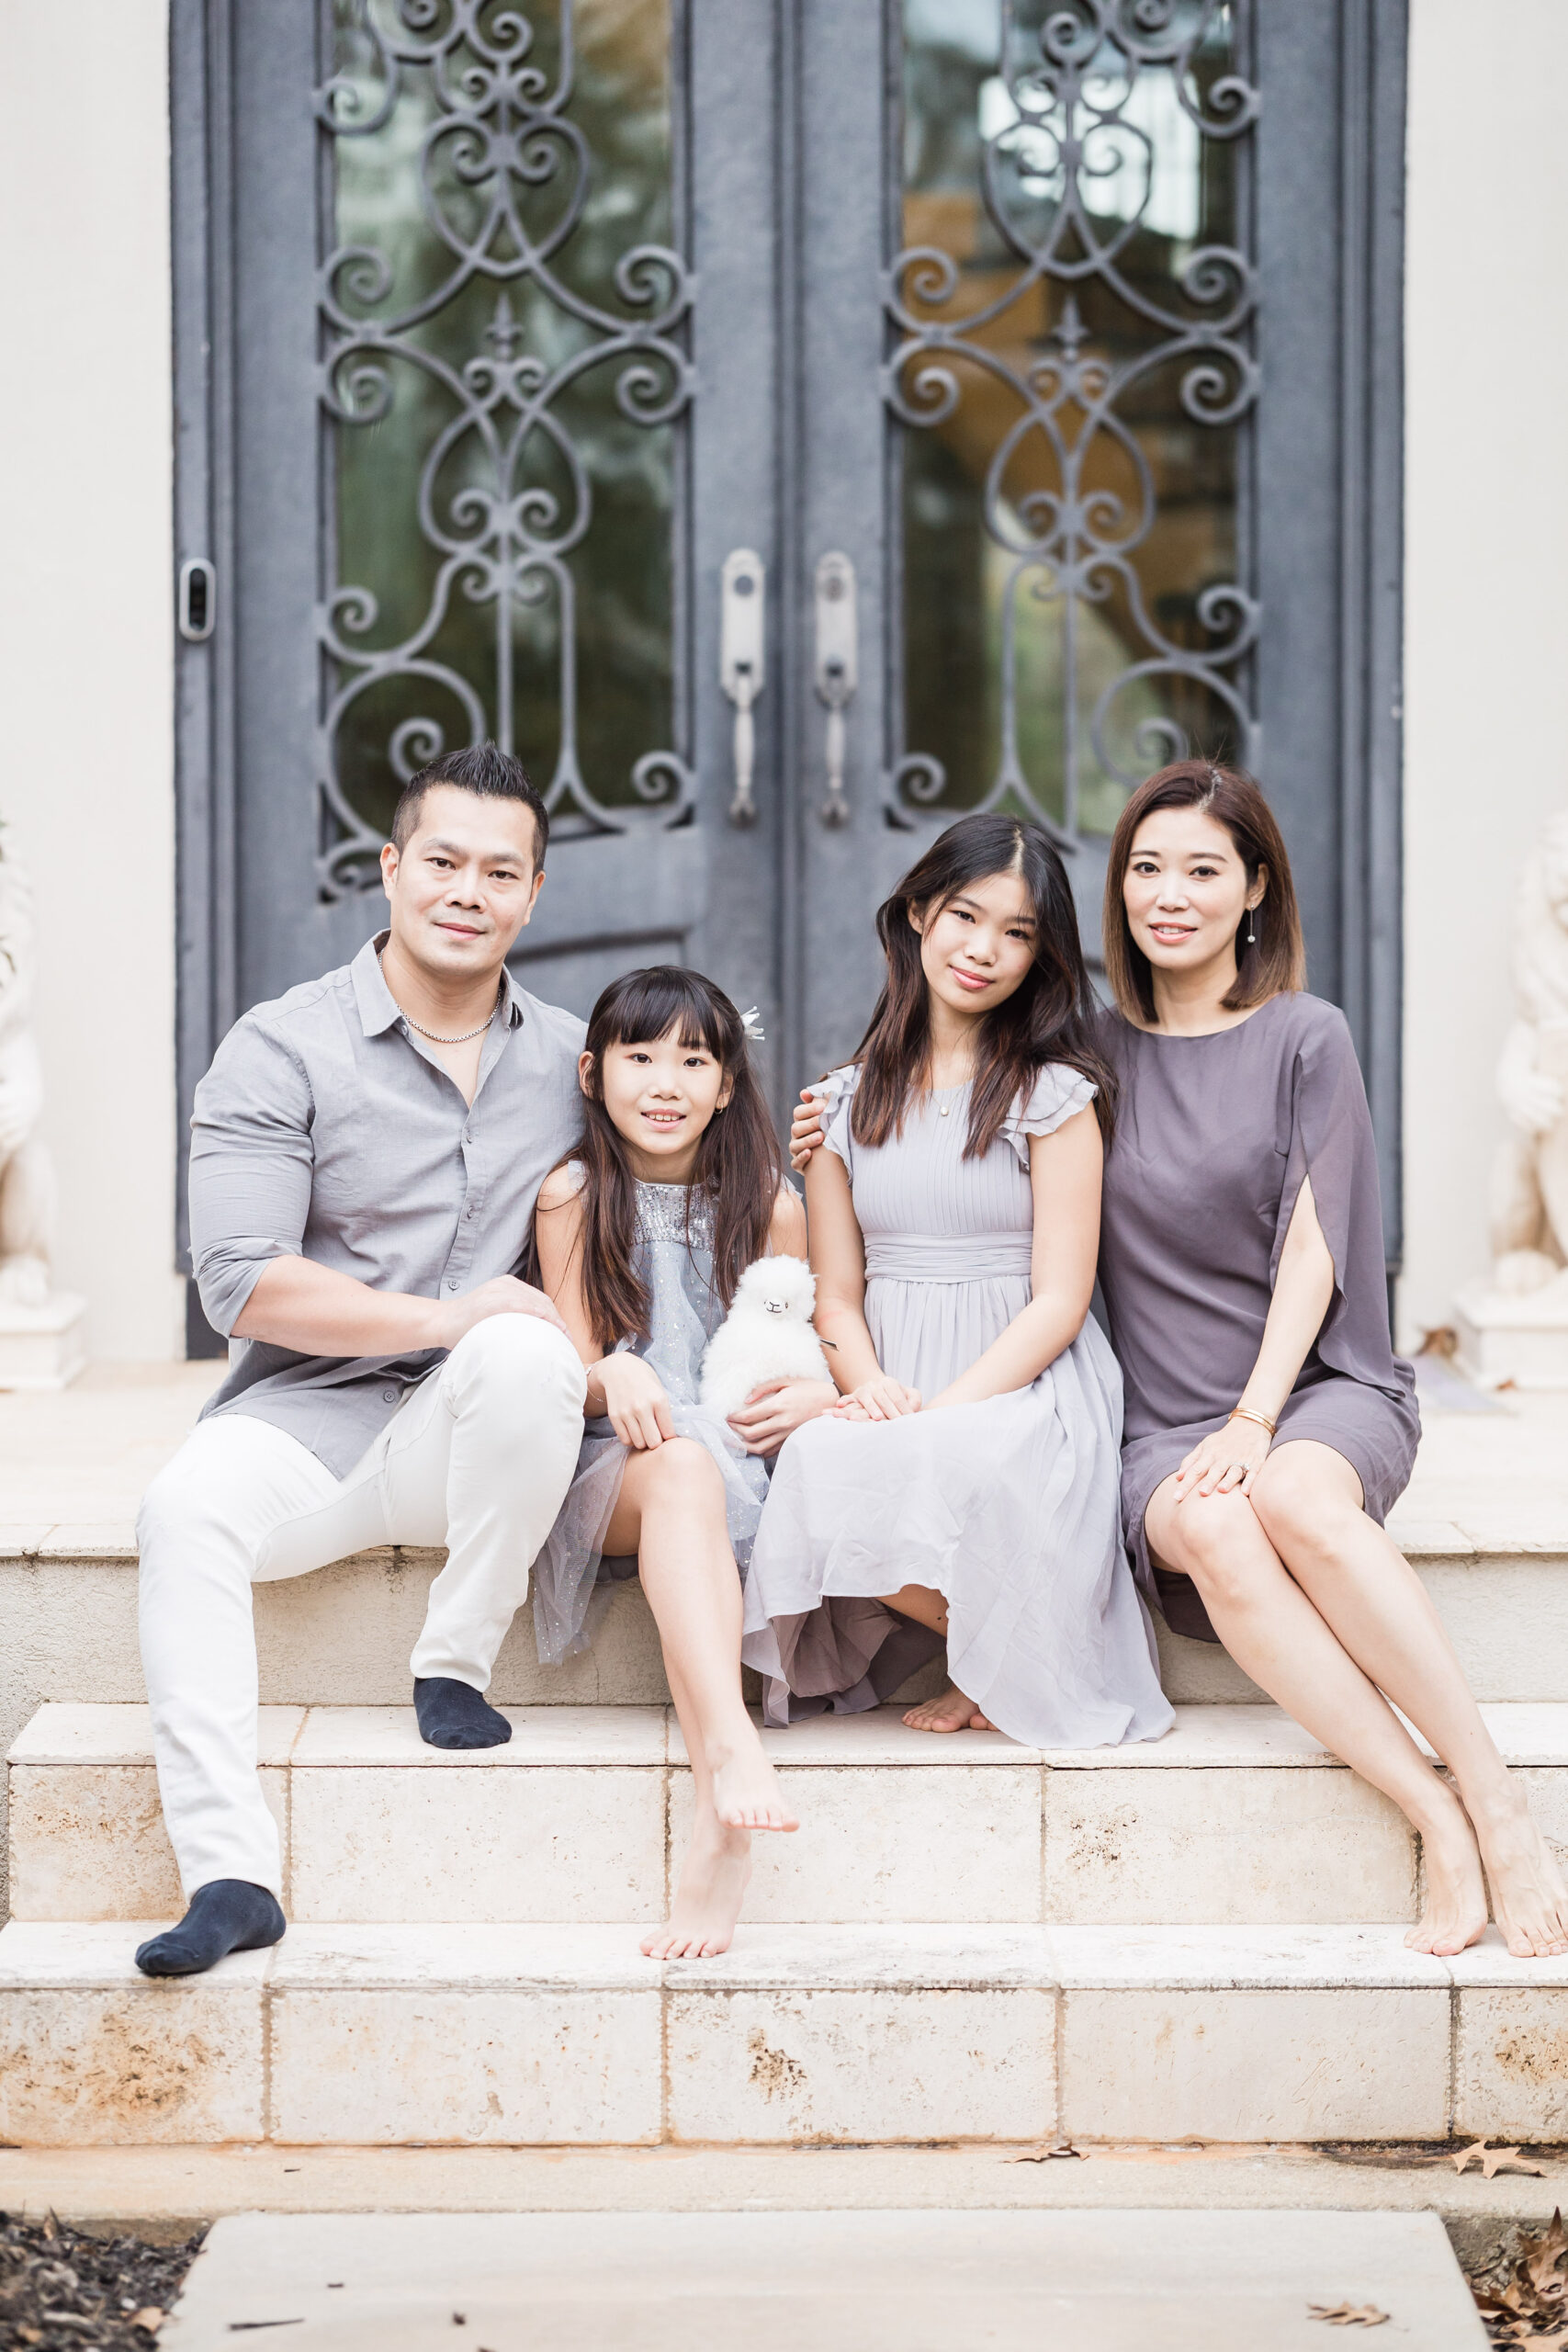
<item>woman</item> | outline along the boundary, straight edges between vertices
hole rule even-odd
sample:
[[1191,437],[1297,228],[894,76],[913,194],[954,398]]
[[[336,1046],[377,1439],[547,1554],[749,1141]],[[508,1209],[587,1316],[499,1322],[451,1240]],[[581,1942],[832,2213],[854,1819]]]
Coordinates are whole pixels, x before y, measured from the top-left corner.
[[[1487,1918],[1483,1863],[1499,1927],[1517,1957],[1568,1951],[1568,1889],[1485,1729],[1434,1606],[1381,1522],[1409,1478],[1419,1432],[1412,1371],[1390,1348],[1381,1214],[1370,1114],[1348,1030],[1338,1010],[1303,992],[1304,956],[1290,868],[1278,827],[1257,785],[1232,771],[1189,760],[1153,775],[1129,800],[1111,846],[1104,909],[1105,965],[1117,1002],[1101,1033],[1122,1083],[1117,1134],[1108,1160],[1100,1278],[1126,1391],[1122,1521],[1139,1579],[1175,1631],[1221,1642],[1250,1677],[1329,1749],[1397,1803],[1423,1838],[1427,1904],[1409,1947],[1451,1954],[1480,1939]],[[1393,1710],[1415,1723],[1450,1770],[1458,1795],[1436,1773]]]
[[906,1679],[919,1648],[947,1650],[952,1686],[905,1720],[932,1732],[996,1727],[1030,1745],[1079,1746],[1160,1736],[1173,1718],[1159,1686],[1151,1630],[1128,1571],[1119,1524],[1121,1385],[1111,1351],[1088,1314],[1094,1283],[1109,1086],[1066,872],[1043,831],[1002,815],[971,814],[943,831],[877,912],[887,979],[854,1061],[829,1078],[827,1141],[807,1175],[818,1323],[842,1400],[783,1446],[747,1574],[744,1657],[769,1676],[773,1712],[871,1706]]

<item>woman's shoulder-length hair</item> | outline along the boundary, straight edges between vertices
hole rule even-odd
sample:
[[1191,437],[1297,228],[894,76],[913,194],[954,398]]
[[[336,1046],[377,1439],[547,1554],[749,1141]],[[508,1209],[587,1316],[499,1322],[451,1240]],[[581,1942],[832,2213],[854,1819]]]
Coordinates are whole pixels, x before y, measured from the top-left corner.
[[1133,939],[1122,892],[1135,837],[1145,820],[1160,808],[1192,808],[1224,827],[1245,865],[1249,885],[1266,872],[1265,896],[1249,921],[1245,914],[1235,935],[1237,978],[1222,1001],[1227,1011],[1251,1010],[1279,994],[1303,990],[1306,982],[1306,960],[1298,904],[1283,835],[1258,784],[1238,770],[1196,758],[1174,763],[1153,775],[1133,792],[1115,828],[1109,854],[1102,916],[1103,965],[1121,1013],[1136,1026],[1152,1026],[1156,1020],[1149,960]]

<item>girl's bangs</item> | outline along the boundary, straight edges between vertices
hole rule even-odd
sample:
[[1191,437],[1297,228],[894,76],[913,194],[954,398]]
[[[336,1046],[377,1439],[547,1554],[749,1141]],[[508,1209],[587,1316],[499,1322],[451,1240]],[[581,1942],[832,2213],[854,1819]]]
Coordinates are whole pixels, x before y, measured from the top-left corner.
[[678,1030],[678,1043],[683,1050],[702,1050],[722,1064],[726,1058],[726,1049],[716,1009],[705,992],[677,970],[666,969],[631,974],[609,1004],[601,1007],[604,1046],[651,1044]]

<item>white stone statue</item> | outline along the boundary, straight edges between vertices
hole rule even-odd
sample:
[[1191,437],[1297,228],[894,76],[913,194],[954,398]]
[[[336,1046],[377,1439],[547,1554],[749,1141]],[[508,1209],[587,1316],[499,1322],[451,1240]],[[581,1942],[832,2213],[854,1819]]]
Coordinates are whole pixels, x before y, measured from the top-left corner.
[[1512,1128],[1496,1155],[1492,1184],[1491,1224],[1494,1290],[1513,1296],[1561,1290],[1568,1315],[1568,810],[1552,817],[1526,863],[1517,908],[1514,968],[1519,1012],[1506,1039],[1497,1073],[1498,1091]]
[[0,849],[0,1308],[42,1309],[48,1305],[55,1200],[54,1172],[48,1150],[37,1133],[42,1103],[41,1070],[30,1020],[34,949],[31,889],[19,866]]

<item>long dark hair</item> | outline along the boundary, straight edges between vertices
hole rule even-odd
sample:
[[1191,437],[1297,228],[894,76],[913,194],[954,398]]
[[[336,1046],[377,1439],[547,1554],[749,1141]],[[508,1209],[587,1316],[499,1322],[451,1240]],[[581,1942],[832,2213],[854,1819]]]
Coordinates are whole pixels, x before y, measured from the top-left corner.
[[763,1254],[784,1168],[777,1136],[750,1064],[742,1020],[727,996],[706,977],[684,967],[660,966],[627,972],[602,992],[591,1013],[584,1047],[592,1061],[584,1081],[584,1128],[571,1154],[584,1167],[581,1291],[597,1343],[607,1352],[621,1340],[647,1333],[650,1306],[647,1288],[634,1271],[637,1217],[635,1183],[624,1141],[604,1105],[603,1057],[612,1046],[652,1043],[675,1032],[682,1048],[705,1050],[716,1058],[732,1089],[725,1109],[715,1114],[701,1139],[692,1182],[712,1204],[714,1284],[728,1309],[744,1267]]
[[[1153,775],[1130,795],[1112,837],[1106,876],[1102,927],[1104,963],[1120,1011],[1134,1025],[1153,1026],[1156,1020],[1150,964],[1133,938],[1123,899],[1125,879],[1137,831],[1147,817],[1161,808],[1191,808],[1224,827],[1245,867],[1249,887],[1266,871],[1266,893],[1249,922],[1245,914],[1235,934],[1237,978],[1221,1001],[1224,1010],[1251,1010],[1278,994],[1303,989],[1306,977],[1304,943],[1289,860],[1280,830],[1258,783],[1242,772],[1198,758],[1172,763]],[[1254,944],[1246,943],[1248,929],[1255,933]]]
[[1067,1065],[1092,1082],[1102,1135],[1109,1140],[1113,1125],[1115,1080],[1095,1042],[1096,1006],[1086,971],[1070,888],[1061,857],[1043,829],[1003,814],[977,813],[962,818],[943,831],[878,910],[875,923],[887,963],[887,979],[855,1056],[862,1071],[851,1114],[853,1139],[874,1147],[900,1131],[910,1098],[930,1079],[929,992],[910,910],[919,909],[922,929],[968,885],[1001,874],[1017,875],[1029,899],[1034,920],[1033,964],[1015,993],[985,1017],[978,1040],[964,1158],[979,1157],[990,1148],[1014,1102],[1048,1061]]

